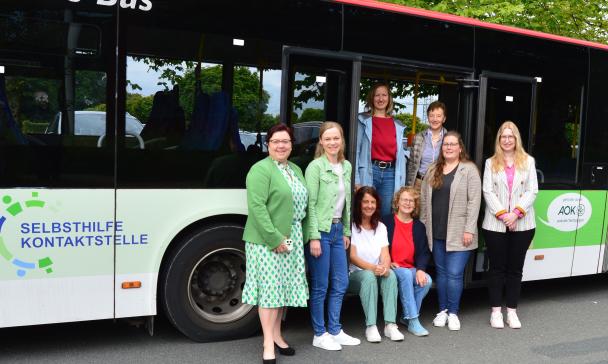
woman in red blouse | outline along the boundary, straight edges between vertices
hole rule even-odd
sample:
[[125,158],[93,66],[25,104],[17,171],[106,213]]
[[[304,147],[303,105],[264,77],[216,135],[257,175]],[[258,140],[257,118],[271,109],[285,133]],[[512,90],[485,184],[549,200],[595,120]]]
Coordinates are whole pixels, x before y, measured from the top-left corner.
[[388,85],[384,83],[378,83],[371,88],[366,100],[366,112],[359,115],[358,121],[357,148],[355,175],[355,185],[357,189],[362,186],[373,186],[379,194],[381,201],[383,201],[381,214],[386,215],[390,213],[390,202],[395,191],[405,184],[406,178],[406,170],[405,153],[403,147],[404,142],[405,126],[398,120],[393,118],[392,114],[394,105],[392,96]]
[[431,277],[425,272],[431,255],[428,245],[425,225],[417,219],[419,208],[419,195],[414,187],[401,187],[394,196],[392,203],[395,214],[387,216],[384,219],[391,248],[391,266],[398,280],[399,290],[399,296],[403,310],[403,321],[408,321],[408,331],[417,336],[426,336],[430,333],[422,326],[419,320],[419,314],[422,301],[430,289],[432,282]]

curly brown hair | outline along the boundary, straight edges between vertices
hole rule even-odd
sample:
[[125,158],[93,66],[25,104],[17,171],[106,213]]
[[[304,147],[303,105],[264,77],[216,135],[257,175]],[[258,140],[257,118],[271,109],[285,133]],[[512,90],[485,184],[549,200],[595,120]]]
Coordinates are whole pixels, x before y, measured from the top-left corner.
[[414,187],[410,186],[402,186],[394,195],[392,202],[392,208],[394,213],[398,213],[398,209],[400,197],[401,197],[402,193],[406,192],[413,196],[414,200],[414,209],[411,214],[412,218],[419,218],[419,210],[420,208],[419,203],[419,199],[420,195]]

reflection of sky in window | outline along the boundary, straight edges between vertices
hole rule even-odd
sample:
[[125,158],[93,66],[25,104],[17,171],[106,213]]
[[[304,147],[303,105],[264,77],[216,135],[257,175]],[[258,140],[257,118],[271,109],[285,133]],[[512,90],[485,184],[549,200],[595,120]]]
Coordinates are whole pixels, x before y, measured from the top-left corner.
[[[128,56],[127,65],[127,78],[132,82],[140,86],[143,90],[136,90],[128,89],[129,92],[139,93],[143,95],[152,95],[156,92],[164,89],[163,85],[158,85],[161,76],[161,72],[151,70],[144,62],[136,61],[132,58]],[[268,107],[266,113],[273,115],[279,114],[280,110],[281,76],[281,70],[264,70],[263,88],[269,93],[270,97]],[[425,123],[427,123],[426,109],[430,103],[436,100],[438,96],[432,96],[425,98],[418,99],[417,116]],[[396,98],[396,101],[406,106],[398,111],[401,113],[411,113],[413,110],[413,97],[407,97],[405,98]],[[303,109],[310,108],[316,108],[323,109],[323,102],[313,101],[309,101],[303,105]],[[359,102],[359,111],[363,113],[364,107],[364,102]],[[203,67],[208,66],[212,66],[215,64],[203,63]],[[303,78],[303,75],[298,73],[297,79]],[[250,68],[251,71],[257,72],[257,68]],[[300,116],[302,110],[296,110]]]
[[127,78],[131,83],[136,84],[142,88],[141,90],[134,90],[128,86],[128,92],[133,93],[137,93],[146,96],[155,94],[157,92],[165,89],[163,85],[158,85],[162,72],[152,70],[142,61],[136,61],[131,57],[127,57]]
[[[158,91],[164,90],[164,86],[158,84],[162,73],[158,71],[151,70],[144,62],[135,60],[131,57],[127,58],[127,79],[141,87],[143,90],[134,90],[129,88],[128,92],[137,93],[141,94],[145,96],[152,95]],[[264,70],[264,77],[263,88],[269,93],[270,97],[268,108],[266,113],[274,115],[279,114],[280,108],[281,70]],[[215,66],[214,64],[202,63],[203,67]],[[250,68],[251,71],[257,72],[257,68]]]

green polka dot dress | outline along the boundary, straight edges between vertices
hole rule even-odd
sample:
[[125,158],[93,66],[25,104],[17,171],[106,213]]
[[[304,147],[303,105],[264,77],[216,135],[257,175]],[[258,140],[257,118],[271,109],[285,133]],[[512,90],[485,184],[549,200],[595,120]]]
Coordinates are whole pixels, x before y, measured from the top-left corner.
[[289,253],[275,253],[265,245],[246,242],[246,280],[242,296],[243,303],[257,305],[264,308],[276,308],[288,306],[295,307],[306,307],[308,298],[308,286],[305,271],[305,262],[303,246],[303,236],[301,220],[305,217],[308,197],[307,190],[290,167],[281,165],[275,162],[291,188],[294,207],[294,213],[290,236],[293,241],[293,250]]

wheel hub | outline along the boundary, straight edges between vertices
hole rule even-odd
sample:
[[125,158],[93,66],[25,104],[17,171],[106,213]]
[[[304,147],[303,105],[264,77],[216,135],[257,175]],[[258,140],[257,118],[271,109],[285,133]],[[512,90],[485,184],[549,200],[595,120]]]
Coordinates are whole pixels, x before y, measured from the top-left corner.
[[207,320],[217,323],[226,323],[238,320],[250,312],[253,306],[242,303],[241,299],[245,278],[245,256],[242,250],[230,248],[223,248],[211,252],[202,258],[193,268],[190,275],[188,294],[190,303],[195,312]]
[[203,293],[209,296],[220,297],[234,290],[238,278],[236,272],[234,272],[231,266],[228,262],[222,262],[214,261],[201,267],[198,273],[198,285]]

